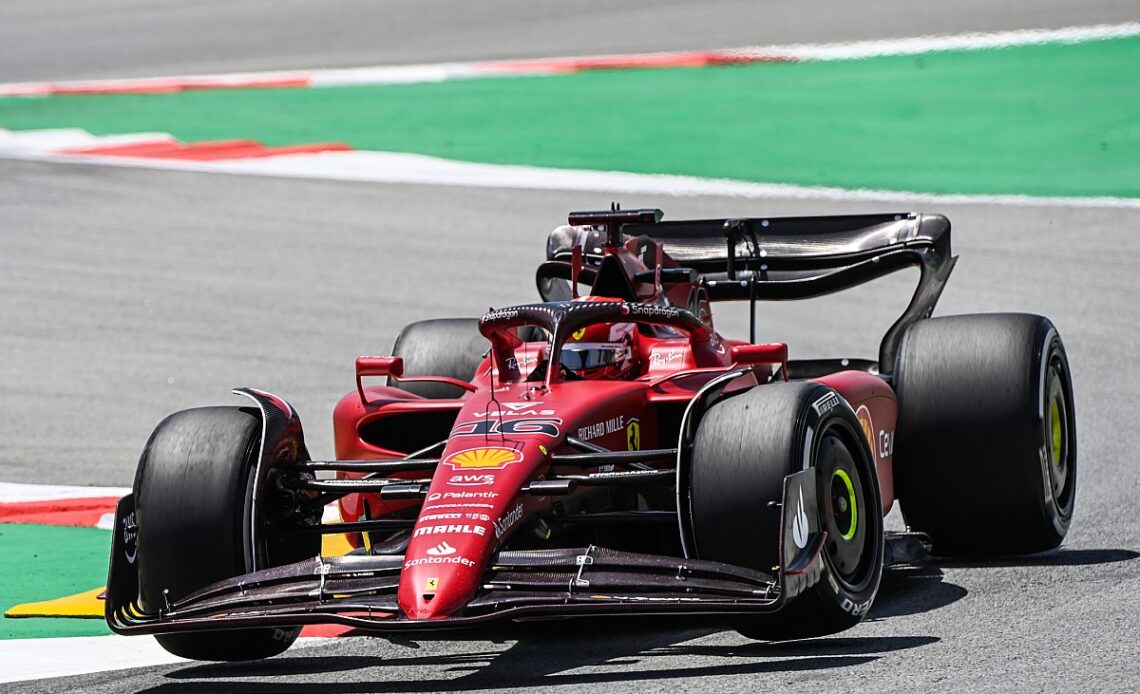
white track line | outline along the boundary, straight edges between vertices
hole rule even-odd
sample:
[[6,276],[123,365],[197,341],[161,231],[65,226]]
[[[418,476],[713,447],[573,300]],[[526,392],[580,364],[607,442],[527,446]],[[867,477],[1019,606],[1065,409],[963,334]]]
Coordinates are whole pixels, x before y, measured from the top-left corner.
[[140,667],[191,662],[168,653],[151,637],[88,636],[84,637],[72,637],[0,640],[0,682],[14,682],[57,677],[70,676]]
[[[121,670],[134,668],[195,662],[172,655],[163,649],[151,636],[99,636],[0,640],[0,683],[16,682]],[[291,648],[305,648],[331,643],[333,639],[322,637],[301,637]]]
[[92,498],[120,498],[132,492],[130,488],[112,487],[59,486],[49,485],[8,483],[0,482],[0,503],[10,503]]
[[[700,52],[687,51],[624,55],[601,55],[520,60],[507,60],[329,69],[210,74],[126,79],[12,83],[0,84],[0,96],[44,96],[56,89],[145,89],[165,85],[189,84],[199,88],[228,88],[306,82],[312,87],[422,83],[495,76],[551,74],[564,71],[568,62],[603,62],[614,59],[663,58]],[[800,61],[864,59],[872,57],[946,51],[978,50],[1050,43],[1071,43],[1129,37],[1140,35],[1140,21],[1120,24],[943,35],[835,43],[756,46],[706,51],[711,55],[749,60]]]
[[957,204],[1031,207],[1140,208],[1140,198],[1094,197],[1057,197],[1018,195],[944,194],[866,189],[851,190],[828,187],[762,183],[672,175],[660,175],[483,164],[448,160],[423,155],[368,151],[331,152],[209,162],[177,160],[137,159],[123,157],[62,155],[50,152],[0,151],[0,157],[123,167],[377,183],[541,190],[559,190],[675,196],[719,196],[755,199],[788,199],[919,204]]
[[911,38],[876,40],[823,44],[803,44],[747,48],[743,51],[765,55],[769,52],[796,60],[846,60],[898,55],[907,55],[943,51],[969,51],[1053,43],[1071,44],[1089,41],[1125,38],[1140,35],[1140,22],[1119,23],[1055,29],[1037,29],[951,35],[929,35]]

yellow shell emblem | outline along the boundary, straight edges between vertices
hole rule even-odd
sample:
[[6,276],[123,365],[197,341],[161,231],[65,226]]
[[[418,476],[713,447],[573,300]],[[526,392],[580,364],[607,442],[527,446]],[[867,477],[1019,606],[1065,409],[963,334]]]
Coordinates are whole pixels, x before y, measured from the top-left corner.
[[522,460],[522,455],[517,451],[510,449],[494,447],[484,447],[465,450],[454,454],[445,461],[455,469],[500,469],[508,465]]

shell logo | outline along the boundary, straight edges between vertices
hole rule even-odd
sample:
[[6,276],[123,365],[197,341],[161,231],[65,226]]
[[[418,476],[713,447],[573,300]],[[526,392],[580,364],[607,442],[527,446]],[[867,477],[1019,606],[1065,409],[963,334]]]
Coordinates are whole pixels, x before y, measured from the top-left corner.
[[501,469],[512,463],[520,462],[523,458],[520,452],[510,449],[495,447],[481,447],[458,452],[447,458],[444,462],[456,469]]
[[877,457],[873,423],[870,414],[869,410],[865,405],[861,405],[856,412],[856,415],[867,440],[871,451],[873,458]]

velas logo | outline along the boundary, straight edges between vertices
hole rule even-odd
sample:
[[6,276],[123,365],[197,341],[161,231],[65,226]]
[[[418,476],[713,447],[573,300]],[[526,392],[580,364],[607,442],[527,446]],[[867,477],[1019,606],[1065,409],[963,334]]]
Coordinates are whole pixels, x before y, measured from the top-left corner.
[[444,462],[454,468],[462,470],[469,469],[501,469],[511,464],[519,462],[523,459],[522,454],[516,450],[497,447],[481,447],[458,452],[448,457]]

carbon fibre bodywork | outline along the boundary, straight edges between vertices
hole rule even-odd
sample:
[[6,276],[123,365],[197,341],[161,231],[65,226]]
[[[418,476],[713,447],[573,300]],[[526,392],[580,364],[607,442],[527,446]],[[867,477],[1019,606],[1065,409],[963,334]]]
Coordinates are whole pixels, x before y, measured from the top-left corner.
[[[356,364],[356,386],[335,407],[336,460],[310,461],[298,415],[285,400],[262,391],[240,389],[261,410],[263,425],[248,532],[253,548],[270,532],[277,542],[305,533],[346,533],[357,553],[255,569],[146,610],[139,601],[136,529],[146,519],[128,495],[117,509],[106,605],[107,623],[119,634],[156,634],[322,623],[377,630],[463,627],[503,619],[625,613],[771,614],[833,577],[821,554],[826,542],[814,471],[805,467],[783,477],[783,493],[771,522],[781,524],[775,567],[704,560],[694,548],[687,495],[694,437],[705,413],[719,401],[792,378],[808,379],[822,388],[816,411],[841,407],[861,429],[881,515],[894,504],[892,446],[898,411],[889,376],[901,330],[930,313],[953,266],[945,217],[914,215],[661,223],[657,210],[580,214],[552,233],[538,279],[544,302],[491,310],[477,324],[489,347],[469,380],[405,373],[401,357],[361,357]],[[908,266],[921,267],[921,280],[909,308],[883,339],[879,361],[791,361],[786,345],[729,339],[715,330],[710,303],[722,299],[802,298],[841,289]],[[629,380],[585,381],[559,368],[561,349],[590,325],[636,324],[635,372]],[[460,387],[458,398],[427,399],[397,387],[404,381],[433,380]],[[344,523],[322,525],[311,520],[321,507],[337,501]],[[368,377],[390,377],[397,386],[365,384]],[[615,528],[653,528],[613,538]],[[578,283],[591,286],[590,296],[578,297]]]
[[622,613],[664,613],[734,614],[771,612],[825,578],[826,567],[818,558],[826,536],[816,520],[814,476],[808,472],[787,477],[783,525],[784,566],[775,575],[723,563],[610,550],[596,547],[497,552],[484,574],[480,593],[466,603],[461,613],[434,620],[409,619],[403,614],[396,596],[405,556],[353,556],[313,559],[252,573],[210,586],[149,615],[137,606],[137,579],[133,570],[130,522],[134,512],[132,495],[119,501],[105,611],[109,625],[121,634],[172,633],[205,629],[333,623],[377,631],[434,628],[460,628],[498,620],[539,616],[577,616]]

